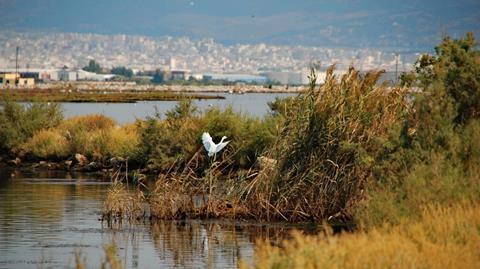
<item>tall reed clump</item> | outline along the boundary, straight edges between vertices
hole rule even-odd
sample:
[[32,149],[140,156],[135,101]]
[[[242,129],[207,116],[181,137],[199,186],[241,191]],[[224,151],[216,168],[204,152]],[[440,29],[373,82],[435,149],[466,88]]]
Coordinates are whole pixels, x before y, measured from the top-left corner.
[[331,217],[339,217],[351,215],[350,209],[361,193],[365,180],[371,176],[376,164],[392,151],[394,146],[390,142],[391,137],[398,133],[401,126],[401,120],[407,108],[405,94],[399,89],[388,89],[376,83],[382,72],[370,72],[363,76],[359,72],[352,68],[339,79],[334,74],[334,66],[328,69],[324,85],[316,88],[315,84],[316,78],[312,71],[310,89],[287,103],[288,107],[284,108],[285,125],[267,156],[276,162],[274,169],[267,173],[260,173],[260,177],[250,184],[244,194],[244,200],[251,203],[250,207],[256,215],[266,219],[283,219],[291,221],[319,220]]
[[[332,235],[328,231],[324,235],[308,236],[297,233],[293,234],[293,239],[285,241],[281,247],[273,246],[268,242],[258,242],[255,252],[255,263],[254,268],[262,269],[271,268],[414,268],[480,268],[480,231],[480,204],[463,203],[452,206],[431,206],[423,208],[421,220],[417,221],[405,220],[397,226],[386,226],[374,228],[368,232],[362,231],[350,234]],[[240,268],[247,268],[246,264],[241,264]]]

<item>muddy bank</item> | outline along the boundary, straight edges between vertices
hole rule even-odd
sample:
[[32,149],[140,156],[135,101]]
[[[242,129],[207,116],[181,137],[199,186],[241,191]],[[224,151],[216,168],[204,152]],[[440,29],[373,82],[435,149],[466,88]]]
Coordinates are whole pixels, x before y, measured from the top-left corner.
[[38,171],[55,171],[78,172],[84,172],[102,175],[110,175],[115,172],[121,171],[125,174],[126,173],[130,176],[134,174],[138,177],[142,177],[146,175],[154,175],[158,173],[155,169],[143,168],[138,164],[130,162],[126,159],[119,157],[115,157],[102,161],[94,160],[90,160],[82,154],[75,154],[75,156],[60,160],[43,160],[32,158],[25,158],[6,156],[7,155],[0,156],[0,168],[17,169],[24,171],[29,171],[33,172]]

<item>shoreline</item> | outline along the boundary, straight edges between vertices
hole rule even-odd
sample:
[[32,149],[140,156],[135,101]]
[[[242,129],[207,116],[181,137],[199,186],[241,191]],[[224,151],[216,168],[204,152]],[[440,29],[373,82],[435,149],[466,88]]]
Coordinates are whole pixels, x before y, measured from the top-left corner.
[[0,94],[3,96],[18,102],[64,102],[87,103],[103,102],[112,103],[134,103],[140,101],[176,101],[188,99],[196,99],[200,100],[205,99],[225,99],[225,97],[217,95],[210,95],[198,93],[184,92],[143,91],[128,91],[96,90],[62,89],[55,89],[50,88],[46,89],[40,89],[36,88],[28,89],[14,89],[10,88],[0,90]]
[[226,99],[220,94],[271,93],[298,93],[304,90],[304,86],[296,86],[292,87],[284,86],[274,86],[270,87],[258,85],[231,85],[225,86],[213,85],[205,86],[183,85],[137,85],[133,83],[118,83],[106,82],[102,83],[92,82],[79,82],[75,83],[51,83],[39,84],[33,87],[29,88],[0,87],[0,95],[7,96],[14,101],[21,102],[35,102],[39,101],[50,102],[97,103],[95,102],[110,103],[134,103],[140,101],[176,101],[188,99],[195,99],[199,100],[210,99]]
[[53,82],[36,84],[35,86],[22,88],[10,87],[0,87],[0,91],[8,89],[13,90],[25,90],[29,91],[36,90],[41,90],[76,91],[110,91],[121,92],[125,91],[129,92],[162,92],[185,93],[241,93],[297,93],[305,90],[306,85],[293,86],[283,85],[227,85],[165,85],[137,84],[133,82],[91,82]]

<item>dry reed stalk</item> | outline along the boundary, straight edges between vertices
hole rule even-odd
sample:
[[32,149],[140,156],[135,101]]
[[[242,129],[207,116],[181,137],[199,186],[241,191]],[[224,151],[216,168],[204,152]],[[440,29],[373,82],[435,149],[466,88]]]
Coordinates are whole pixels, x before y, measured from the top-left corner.
[[120,223],[125,219],[129,221],[139,220],[141,217],[145,218],[146,214],[144,205],[146,200],[143,191],[139,188],[144,185],[140,182],[137,189],[134,191],[130,191],[121,180],[121,171],[117,170],[112,177],[112,184],[108,190],[103,206],[102,220],[106,220],[111,226],[112,222]]

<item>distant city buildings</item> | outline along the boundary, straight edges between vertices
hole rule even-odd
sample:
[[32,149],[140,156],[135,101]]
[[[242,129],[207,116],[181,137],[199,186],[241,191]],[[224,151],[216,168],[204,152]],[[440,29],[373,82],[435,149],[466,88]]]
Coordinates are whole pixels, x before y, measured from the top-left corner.
[[[409,69],[418,56],[414,52],[406,51],[370,48],[335,48],[257,44],[239,44],[226,46],[211,39],[194,40],[189,38],[175,38],[171,37],[153,38],[138,36],[61,33],[17,33],[0,31],[0,70],[10,69],[15,66],[15,49],[18,45],[21,49],[17,64],[26,71],[36,72],[37,80],[50,81],[64,81],[87,80],[102,81],[111,79],[114,75],[103,75],[86,72],[80,69],[93,59],[104,68],[123,66],[140,71],[162,70],[164,80],[205,80],[218,78],[233,81],[240,79],[246,82],[252,81],[260,83],[275,83],[295,85],[308,83],[309,67],[314,65],[318,72],[318,81],[322,82],[323,70],[334,63],[338,71],[347,70],[350,64],[361,70],[383,69],[392,71],[396,69],[398,74]],[[67,65],[69,69],[54,68]]]
[[[107,81],[111,79],[117,75],[109,74],[98,74],[90,72],[85,71],[80,69],[70,69],[65,67],[58,69],[18,69],[17,78],[17,85],[28,86],[32,86],[38,81],[44,82],[57,81],[69,82],[70,81]],[[15,69],[0,69],[0,78],[2,86],[12,85],[15,80]]]

